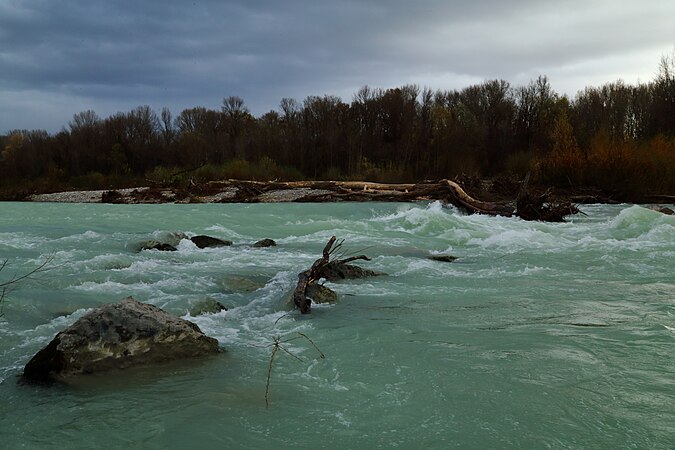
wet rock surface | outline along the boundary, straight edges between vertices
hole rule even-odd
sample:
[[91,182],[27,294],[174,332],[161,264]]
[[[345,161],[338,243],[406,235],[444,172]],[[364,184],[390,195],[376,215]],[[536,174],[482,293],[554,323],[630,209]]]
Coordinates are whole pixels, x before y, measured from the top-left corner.
[[198,235],[190,238],[190,239],[199,249],[227,246],[231,246],[232,242],[228,240],[224,240],[217,238],[209,236],[203,235]]
[[345,279],[356,279],[377,276],[384,275],[382,273],[367,269],[351,264],[334,262],[330,262],[322,267],[318,274],[319,278],[324,278],[329,281],[337,281]]
[[259,248],[276,246],[277,245],[275,241],[271,239],[266,238],[258,241],[251,245],[253,247]]
[[175,317],[152,305],[141,303],[130,297],[118,303],[105,305],[89,312],[63,331],[59,332],[49,344],[35,355],[24,367],[24,379],[43,381],[51,379],[61,379],[79,375],[97,373],[134,366],[150,364],[173,360],[217,354],[221,351],[217,340],[203,334],[197,325],[191,322]]

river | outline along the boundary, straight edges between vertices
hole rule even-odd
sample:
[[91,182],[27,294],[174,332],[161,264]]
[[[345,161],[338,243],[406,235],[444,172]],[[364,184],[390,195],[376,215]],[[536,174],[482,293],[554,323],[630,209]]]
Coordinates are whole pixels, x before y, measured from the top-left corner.
[[[527,222],[517,219],[463,214],[435,203],[235,204],[139,205],[0,203],[0,260],[7,260],[0,282],[29,271],[49,257],[48,270],[20,283],[7,297],[0,322],[0,448],[162,448],[329,449],[424,448],[675,448],[675,217],[631,205],[583,205],[582,213],[561,224]],[[218,357],[84,377],[70,384],[43,386],[18,383],[23,365],[59,331],[94,307],[131,296],[193,321],[227,351]],[[304,317],[287,304],[299,272],[311,266],[332,234],[344,240],[345,255],[366,253],[372,260],[357,263],[387,276],[327,284],[340,296],[336,305],[317,305]],[[209,235],[234,241],[234,246],[199,250],[188,240],[180,241],[177,252],[135,251],[139,241],[164,238],[174,232]],[[190,318],[188,308],[210,297],[229,310]],[[269,408],[264,404],[269,361],[275,338],[300,361],[281,351],[276,354],[269,385]],[[263,238],[275,239],[277,247],[255,248],[245,245]],[[428,254],[450,254],[459,258],[451,263],[429,260]],[[325,359],[300,333],[310,337]]]

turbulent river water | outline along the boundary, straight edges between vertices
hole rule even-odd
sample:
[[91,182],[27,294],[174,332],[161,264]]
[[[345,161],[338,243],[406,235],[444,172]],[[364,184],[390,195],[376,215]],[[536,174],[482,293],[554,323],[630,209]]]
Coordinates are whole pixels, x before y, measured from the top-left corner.
[[[0,282],[29,271],[50,256],[49,270],[21,283],[6,298],[0,325],[0,448],[244,448],[248,449],[351,448],[675,448],[675,217],[631,205],[589,205],[565,224],[536,223],[506,218],[465,215],[436,203],[400,204],[395,203],[136,205],[0,203],[0,260],[7,260]],[[207,334],[217,339],[226,352],[217,357],[85,377],[68,385],[41,386],[18,383],[24,364],[57,333],[94,307],[130,296],[194,321]],[[387,276],[327,284],[340,295],[336,305],[316,305],[307,317],[292,311],[287,302],[300,272],[311,266],[332,234],[343,239],[347,255],[366,253],[373,261],[358,263]],[[176,252],[136,251],[137,242],[164,238],[174,232],[209,235],[234,241],[234,246],[202,250],[182,239]],[[228,311],[192,317],[186,311],[208,297],[228,306]],[[300,361],[281,351],[275,356],[269,390],[269,409],[265,404],[265,385],[275,336]],[[243,245],[266,237],[278,241],[275,248],[253,248]],[[459,257],[451,263],[430,260],[426,256],[438,253]],[[307,335],[325,355],[323,359],[299,333]]]

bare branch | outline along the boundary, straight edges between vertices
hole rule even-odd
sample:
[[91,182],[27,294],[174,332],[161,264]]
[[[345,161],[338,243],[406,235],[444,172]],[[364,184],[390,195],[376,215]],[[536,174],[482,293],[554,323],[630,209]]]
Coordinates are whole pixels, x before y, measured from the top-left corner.
[[[275,357],[279,350],[281,350],[293,358],[301,362],[304,362],[304,360],[291,352],[282,345],[282,341],[279,336],[275,336],[271,345],[273,348],[270,358],[268,367],[266,384],[265,397],[266,409],[269,409],[269,393],[272,369]],[[325,356],[312,340],[308,336],[301,332],[297,332],[298,336],[293,337],[289,339],[285,339],[283,343],[291,342],[300,338],[304,338],[316,349],[319,354],[321,359],[325,359]]]
[[[51,254],[46,258],[44,262],[27,273],[19,276],[15,275],[10,278],[9,280],[0,282],[0,317],[4,316],[4,306],[7,295],[15,289],[17,284],[18,283],[25,280],[34,280],[33,276],[38,273],[44,272],[50,269],[52,267],[46,267],[54,260],[54,254]],[[7,267],[8,263],[7,259],[0,263],[0,272]]]
[[325,359],[325,355],[323,353],[308,336],[307,337],[304,333],[298,332],[299,335],[303,337],[308,341],[309,341],[311,345],[315,348],[320,355],[320,358]]
[[365,255],[361,255],[357,256],[354,256],[340,260],[335,261],[336,264],[343,264],[356,260],[365,260],[370,262],[371,258]]
[[304,360],[296,355],[295,355],[285,348],[279,344],[278,347],[290,356],[297,360],[301,362]]
[[[0,288],[3,288],[19,282],[26,279],[31,279],[32,276],[38,273],[43,272],[50,268],[44,268],[53,261],[54,255],[52,254],[47,257],[44,262],[29,272],[21,276],[14,276],[9,280],[4,282],[0,282]],[[7,260],[5,260],[0,267],[0,271],[7,266]]]
[[[270,358],[268,369],[266,387],[265,393],[265,397],[266,409],[270,408],[269,407],[269,390],[271,375],[273,364],[274,358],[276,354],[279,349],[278,345],[275,345]],[[275,343],[279,342],[275,340]]]

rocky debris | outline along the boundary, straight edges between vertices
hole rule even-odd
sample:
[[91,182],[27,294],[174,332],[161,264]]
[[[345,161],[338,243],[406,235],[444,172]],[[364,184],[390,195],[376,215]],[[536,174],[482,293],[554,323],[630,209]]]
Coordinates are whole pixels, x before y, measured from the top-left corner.
[[317,196],[331,194],[332,191],[321,189],[316,189],[308,187],[302,187],[300,188],[282,189],[272,190],[258,195],[257,200],[264,203],[273,202],[292,202],[308,196]]
[[456,261],[457,257],[451,255],[435,254],[427,257],[428,259],[441,262],[451,262]]
[[199,235],[189,238],[198,248],[202,249],[207,248],[227,246],[231,246],[232,242],[228,240],[223,240],[216,238],[204,235]]
[[337,294],[331,289],[323,285],[314,283],[308,285],[305,294],[314,303],[337,303]]
[[118,194],[112,194],[116,199],[119,194],[120,203],[132,203],[129,196],[134,192],[142,193],[150,188],[145,187],[131,188],[119,189],[114,191],[104,190],[74,191],[68,191],[44,194],[35,194],[27,197],[28,201],[47,202],[76,203],[100,203],[105,194],[111,192],[115,192]]
[[58,333],[52,341],[32,358],[24,368],[24,377],[31,380],[43,381],[51,379],[62,379],[78,375],[97,373],[140,365],[145,365],[172,360],[211,355],[221,352],[218,341],[203,334],[197,325],[191,322],[172,316],[155,306],[141,303],[129,297],[118,303],[105,305],[89,312],[69,327]]
[[200,196],[195,195],[190,198],[190,203],[219,203],[226,202],[234,198],[237,194],[238,188],[234,187],[229,188],[225,188],[222,192],[218,192],[212,195]]
[[215,299],[209,297],[197,302],[189,308],[189,315],[194,317],[205,314],[210,314],[217,313],[223,311],[227,311],[227,308]]
[[266,238],[258,241],[251,245],[253,247],[259,248],[276,246],[277,245],[275,241],[271,239]]

